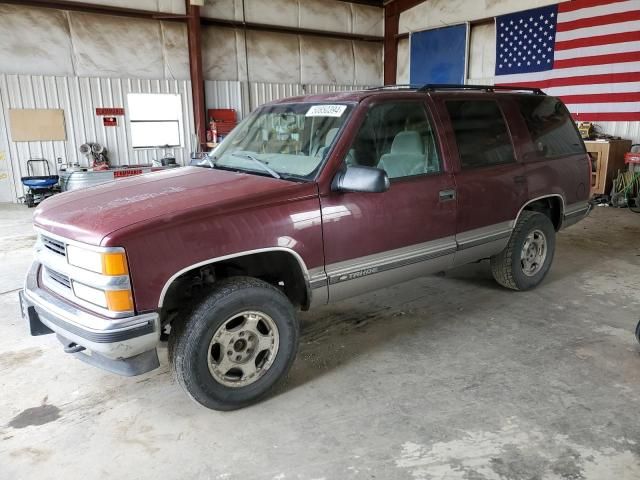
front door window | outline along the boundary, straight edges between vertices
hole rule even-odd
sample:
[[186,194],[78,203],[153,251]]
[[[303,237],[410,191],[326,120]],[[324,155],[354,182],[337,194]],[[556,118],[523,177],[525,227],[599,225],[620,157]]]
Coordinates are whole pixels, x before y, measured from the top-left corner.
[[390,179],[437,173],[441,172],[441,164],[432,128],[422,103],[418,102],[383,103],[371,107],[355,139],[346,159],[348,165],[360,165],[380,168],[386,171]]

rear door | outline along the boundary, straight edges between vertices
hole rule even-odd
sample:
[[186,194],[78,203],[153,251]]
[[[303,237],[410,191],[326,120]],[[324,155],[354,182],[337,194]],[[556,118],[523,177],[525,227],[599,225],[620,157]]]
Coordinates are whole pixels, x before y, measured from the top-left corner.
[[459,265],[490,256],[502,250],[506,244],[511,233],[517,214],[528,198],[526,172],[517,152],[512,145],[521,141],[520,132],[511,128],[501,104],[496,98],[485,95],[462,94],[454,96],[440,96],[437,100],[451,150],[458,161],[455,177],[458,209],[457,213],[456,240],[458,248],[454,264]]
[[343,168],[358,165],[381,168],[388,172],[391,184],[388,191],[381,193],[348,193],[332,191],[321,197],[326,273],[328,277],[330,301],[335,301],[447,268],[452,265],[455,247],[456,202],[453,196],[454,181],[452,174],[445,170],[440,147],[424,102],[414,95],[413,100],[381,100],[367,106],[367,111],[344,160]]
[[530,198],[536,198],[553,194],[563,197],[565,215],[584,213],[589,196],[591,177],[591,164],[582,140],[569,112],[558,98],[538,95],[520,95],[513,100],[522,116],[530,141],[526,142],[527,150],[524,155]]

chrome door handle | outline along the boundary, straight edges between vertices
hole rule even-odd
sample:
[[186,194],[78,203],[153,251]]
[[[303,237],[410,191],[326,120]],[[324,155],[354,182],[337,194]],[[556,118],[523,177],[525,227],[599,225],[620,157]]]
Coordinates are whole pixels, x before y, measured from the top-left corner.
[[447,201],[454,200],[456,196],[456,193],[454,189],[447,189],[439,192],[439,197],[440,201]]

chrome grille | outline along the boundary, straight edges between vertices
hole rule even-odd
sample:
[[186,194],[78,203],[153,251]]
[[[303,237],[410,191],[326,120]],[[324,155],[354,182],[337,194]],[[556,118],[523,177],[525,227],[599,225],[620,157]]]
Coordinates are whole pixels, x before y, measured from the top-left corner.
[[46,273],[50,279],[68,289],[71,289],[71,281],[68,277],[64,275],[54,271],[46,267]]
[[64,242],[59,241],[43,235],[42,234],[41,238],[43,246],[49,250],[57,254],[62,256],[66,256],[66,248]]

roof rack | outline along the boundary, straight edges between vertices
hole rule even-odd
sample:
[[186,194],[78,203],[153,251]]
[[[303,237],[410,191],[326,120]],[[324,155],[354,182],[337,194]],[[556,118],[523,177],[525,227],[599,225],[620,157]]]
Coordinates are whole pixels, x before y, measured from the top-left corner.
[[417,90],[421,92],[427,92],[439,90],[480,90],[488,92],[493,92],[497,90],[502,91],[525,91],[530,92],[536,95],[546,95],[541,89],[537,88],[502,85],[477,85],[455,84],[425,84]]
[[390,91],[397,90],[419,90],[423,85],[409,84],[391,84],[389,85],[380,86],[376,87],[371,87],[364,90],[367,91],[377,91],[392,90]]

